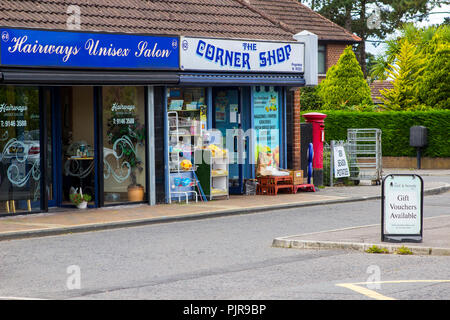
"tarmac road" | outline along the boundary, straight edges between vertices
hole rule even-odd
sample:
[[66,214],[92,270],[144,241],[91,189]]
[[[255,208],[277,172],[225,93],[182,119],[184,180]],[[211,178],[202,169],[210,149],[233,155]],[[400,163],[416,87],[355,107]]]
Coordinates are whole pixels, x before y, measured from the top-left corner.
[[[317,206],[192,221],[169,223],[103,231],[0,242],[0,297],[7,298],[76,299],[373,299],[384,298],[407,299],[450,299],[450,283],[441,280],[450,280],[450,257],[379,255],[341,251],[291,250],[271,247],[272,240],[278,236],[313,232],[380,223],[380,200]],[[425,217],[450,215],[450,192],[438,195],[425,197]],[[440,280],[440,282],[382,282],[399,280]],[[370,289],[365,285],[351,285],[371,280],[375,290]],[[78,283],[79,279],[80,289],[73,289]]]

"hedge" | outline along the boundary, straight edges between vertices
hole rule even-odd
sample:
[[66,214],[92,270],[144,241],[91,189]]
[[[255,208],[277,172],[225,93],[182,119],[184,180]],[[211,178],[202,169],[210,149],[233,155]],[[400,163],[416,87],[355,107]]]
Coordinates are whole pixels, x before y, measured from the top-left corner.
[[325,121],[325,139],[328,143],[332,140],[347,140],[347,128],[378,128],[382,130],[382,150],[383,156],[416,156],[416,148],[409,146],[410,127],[419,125],[427,127],[428,131],[428,146],[423,150],[422,155],[426,157],[450,157],[450,110],[429,111],[367,112],[335,111],[330,111],[320,110],[321,113],[327,114]]

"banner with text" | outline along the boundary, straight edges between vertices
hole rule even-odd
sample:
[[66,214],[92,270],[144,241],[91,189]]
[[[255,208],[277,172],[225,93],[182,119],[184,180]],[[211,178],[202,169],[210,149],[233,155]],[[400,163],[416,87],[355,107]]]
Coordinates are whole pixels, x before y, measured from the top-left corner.
[[0,43],[0,65],[7,66],[54,67],[118,68],[127,69],[179,69],[179,52],[178,37],[166,37],[118,34],[110,34],[52,31],[1,28],[0,33],[1,38]]
[[304,69],[304,44],[293,42],[274,42],[235,40],[214,39],[208,38],[201,38],[181,37],[180,66],[181,70],[214,71],[266,72],[291,73],[301,73]]

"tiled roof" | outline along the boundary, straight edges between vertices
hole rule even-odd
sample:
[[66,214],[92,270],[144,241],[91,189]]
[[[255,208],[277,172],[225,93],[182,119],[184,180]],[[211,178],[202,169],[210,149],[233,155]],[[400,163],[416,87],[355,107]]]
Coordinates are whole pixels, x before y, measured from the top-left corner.
[[53,29],[64,30],[69,15],[65,12],[70,4],[77,4],[81,11],[81,31],[114,32],[177,35],[203,36],[227,38],[279,40],[293,40],[292,33],[288,29],[281,27],[274,20],[263,17],[258,11],[246,4],[244,0],[78,0],[74,1],[60,0],[0,0],[0,26],[8,26],[30,28]]
[[393,87],[392,81],[385,80],[381,81],[382,80],[376,80],[370,84],[371,94],[372,101],[375,103],[382,103],[382,101],[378,99],[382,96],[379,90],[386,89],[392,89]]
[[361,41],[361,38],[349,32],[344,28],[334,23],[302,4],[297,0],[247,0],[251,5],[263,11],[268,15],[277,20],[284,22],[287,26],[294,34],[306,30],[318,35],[319,40],[357,42]]

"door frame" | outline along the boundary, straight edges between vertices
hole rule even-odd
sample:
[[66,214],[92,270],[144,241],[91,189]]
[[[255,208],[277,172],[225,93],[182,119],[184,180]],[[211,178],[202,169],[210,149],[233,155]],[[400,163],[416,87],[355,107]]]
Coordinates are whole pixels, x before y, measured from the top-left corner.
[[[62,95],[60,89],[64,87],[68,88],[73,86],[64,86],[62,87],[45,87],[41,90],[50,90],[51,97],[50,101],[51,117],[49,120],[46,112],[47,105],[43,103],[43,122],[43,135],[47,136],[47,129],[50,120],[52,127],[52,140],[51,144],[52,148],[52,174],[53,196],[54,200],[49,200],[46,191],[42,210],[47,211],[49,207],[72,207],[72,205],[62,204],[63,196],[63,174],[62,135],[63,126],[62,115],[62,105],[61,101]],[[89,208],[95,208],[99,207],[99,191],[98,162],[98,147],[97,142],[99,134],[98,120],[98,97],[96,94],[97,87],[93,86],[88,86],[93,88],[93,95],[94,129],[94,179],[95,201],[94,205],[89,205]],[[45,146],[45,158],[43,163],[45,166],[48,156],[48,151],[46,146],[47,140],[51,137],[46,137],[46,140],[41,143]],[[47,190],[48,184],[44,180],[45,190]],[[44,166],[41,173],[45,168]]]
[[[227,86],[221,87],[213,87],[211,92],[212,96],[211,101],[212,99],[212,116],[211,114],[212,122],[212,128],[217,129],[216,122],[216,114],[215,101],[218,90],[232,90],[237,91],[238,95],[238,128],[243,130],[243,119],[242,115],[243,97],[242,87],[237,87]],[[244,173],[243,162],[238,164],[239,179],[238,177],[239,185],[236,187],[229,187],[229,194],[244,194]],[[245,148],[241,149],[241,154],[238,154],[238,158],[242,160],[242,152],[245,152]]]

